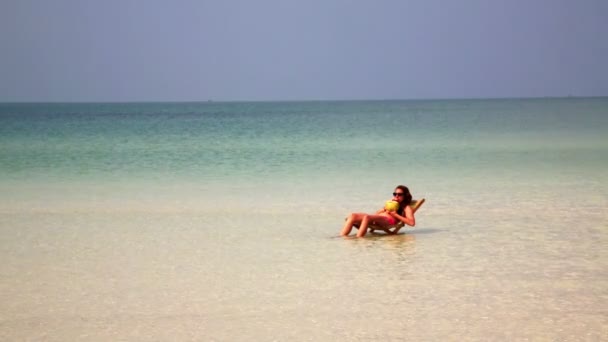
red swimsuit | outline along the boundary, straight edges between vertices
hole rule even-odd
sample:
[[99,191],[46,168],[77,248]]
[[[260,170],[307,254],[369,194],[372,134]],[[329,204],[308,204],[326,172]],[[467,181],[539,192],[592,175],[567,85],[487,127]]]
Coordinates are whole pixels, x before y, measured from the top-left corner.
[[395,218],[391,216],[385,216],[387,220],[390,225],[394,225],[398,223],[397,222],[396,218]]

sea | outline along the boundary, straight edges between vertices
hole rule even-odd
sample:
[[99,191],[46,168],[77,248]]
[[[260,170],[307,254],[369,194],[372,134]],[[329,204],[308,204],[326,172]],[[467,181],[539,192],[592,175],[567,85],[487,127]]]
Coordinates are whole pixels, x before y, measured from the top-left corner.
[[[607,341],[608,331],[608,98],[570,98],[263,102],[115,103],[0,103],[0,340],[5,341]],[[427,200],[416,213],[416,224],[395,235],[339,236],[345,217],[352,212],[376,212],[399,184],[408,186],[414,198]]]

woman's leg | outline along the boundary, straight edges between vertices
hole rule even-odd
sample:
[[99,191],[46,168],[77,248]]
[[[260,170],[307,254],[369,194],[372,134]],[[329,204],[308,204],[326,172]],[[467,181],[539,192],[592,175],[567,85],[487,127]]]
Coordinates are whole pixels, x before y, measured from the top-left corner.
[[361,224],[360,223],[359,229],[356,236],[359,237],[363,237],[367,233],[367,229],[369,222],[369,217],[370,216],[366,215],[362,217]]
[[360,224],[362,217],[366,215],[365,214],[359,213],[351,213],[347,218],[347,219],[340,233],[341,236],[345,236],[349,235],[352,229],[355,224]]
[[[361,220],[361,224],[359,226],[359,230],[357,234],[357,237],[364,237],[367,232],[368,226],[370,222],[375,222],[375,224],[386,225],[390,224],[389,223],[387,217],[380,215],[364,215]],[[380,228],[384,230],[384,227]]]

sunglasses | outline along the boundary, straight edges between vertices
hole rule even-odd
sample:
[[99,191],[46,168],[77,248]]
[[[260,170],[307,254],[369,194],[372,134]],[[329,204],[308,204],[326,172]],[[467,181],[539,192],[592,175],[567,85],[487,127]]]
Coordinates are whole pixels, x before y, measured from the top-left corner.
[[395,192],[394,191],[393,196],[397,196],[402,197],[404,196],[404,193],[400,192],[400,193]]

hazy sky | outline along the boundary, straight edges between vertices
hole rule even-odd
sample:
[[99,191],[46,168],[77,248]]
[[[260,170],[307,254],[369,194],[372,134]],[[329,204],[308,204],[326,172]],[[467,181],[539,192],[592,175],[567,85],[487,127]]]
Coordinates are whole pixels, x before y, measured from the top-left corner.
[[608,96],[608,0],[491,0],[335,1],[329,0],[173,1],[1,0],[0,8],[0,101],[163,101],[353,99],[387,99],[576,96]]

